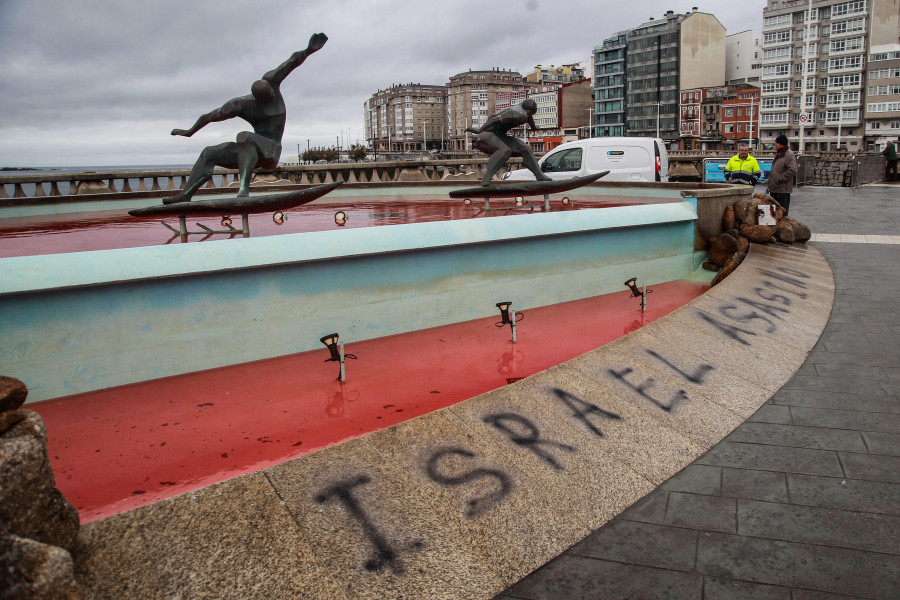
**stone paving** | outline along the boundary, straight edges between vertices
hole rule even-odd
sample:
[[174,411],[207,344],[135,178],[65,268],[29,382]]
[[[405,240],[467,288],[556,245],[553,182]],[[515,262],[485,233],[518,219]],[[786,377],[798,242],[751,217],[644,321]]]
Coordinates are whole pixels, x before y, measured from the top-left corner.
[[861,189],[799,187],[792,196],[791,215],[815,231],[812,243],[832,266],[836,288],[833,309],[822,336],[792,378],[754,414],[717,445],[622,514],[498,596],[494,600],[524,600],[602,598],[836,600],[840,598],[900,598],[900,346],[900,249],[896,226],[900,221],[900,195],[896,186],[868,186]]

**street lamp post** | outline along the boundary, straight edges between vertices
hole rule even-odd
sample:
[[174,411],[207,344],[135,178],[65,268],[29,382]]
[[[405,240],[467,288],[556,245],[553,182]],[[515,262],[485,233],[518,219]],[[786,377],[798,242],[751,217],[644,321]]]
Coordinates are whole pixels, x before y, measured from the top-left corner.
[[809,74],[810,28],[812,13],[812,4],[813,0],[808,0],[808,5],[805,17],[806,21],[805,26],[803,59],[802,64],[803,68],[801,82],[802,87],[801,92],[801,116],[805,117],[804,119],[800,119],[799,136],[799,150],[802,154],[805,150],[805,134],[806,115],[807,82]]
[[423,120],[423,151],[427,151],[427,124],[428,120],[426,119],[427,120]]
[[465,137],[466,141],[465,146],[465,150],[468,151],[472,148],[470,148],[470,143],[468,127],[469,118],[465,116]]
[[844,89],[842,84],[839,89],[839,103],[838,118],[837,141],[836,150],[839,151],[841,144],[841,131],[843,115],[843,111]]
[[656,131],[656,138],[660,138],[660,114],[661,102],[657,101],[659,102],[656,103],[657,107]]

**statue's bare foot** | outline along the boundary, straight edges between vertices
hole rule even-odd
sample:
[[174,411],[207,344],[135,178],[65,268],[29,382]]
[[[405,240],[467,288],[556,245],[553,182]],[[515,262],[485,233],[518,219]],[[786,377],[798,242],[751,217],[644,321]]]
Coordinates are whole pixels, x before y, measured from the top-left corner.
[[171,204],[188,201],[191,199],[186,197],[181,194],[177,194],[170,197],[166,197],[162,199],[162,204]]
[[241,198],[249,197],[250,193],[249,194],[249,190],[241,190],[237,193],[236,197]]

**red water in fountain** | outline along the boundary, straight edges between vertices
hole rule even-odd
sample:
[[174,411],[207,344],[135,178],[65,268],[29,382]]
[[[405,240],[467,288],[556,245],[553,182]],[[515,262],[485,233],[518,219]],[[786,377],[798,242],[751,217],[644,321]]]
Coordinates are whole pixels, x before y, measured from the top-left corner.
[[[130,217],[122,211],[98,213],[81,213],[0,219],[0,258],[160,245],[183,242],[182,238],[164,227],[161,220],[178,229],[178,218]],[[271,214],[250,215],[250,232],[252,237],[319,231],[336,231],[353,228],[412,223],[521,215],[544,211],[542,200],[535,205],[505,210],[501,201],[494,200],[491,205],[502,210],[483,211],[474,204],[468,207],[461,202],[427,200],[411,201],[409,196],[398,196],[395,200],[383,196],[379,202],[356,202],[344,204],[328,201],[320,201],[284,212],[286,219],[282,224],[275,223]],[[600,199],[589,197],[583,200],[573,195],[571,204],[563,205],[561,195],[552,199],[552,211],[611,207],[641,204],[655,204],[678,201],[673,199],[607,196]],[[218,217],[192,217],[187,220],[188,231],[200,231],[197,221],[214,230],[224,229]],[[186,238],[189,243],[228,239],[229,235],[217,234],[212,236],[192,234]],[[344,225],[336,225],[334,214],[341,209],[349,216]],[[241,228],[241,216],[235,214],[232,218],[234,228]],[[239,232],[230,237],[241,237]]]
[[538,372],[610,342],[674,310],[705,291],[709,286],[681,281],[656,285],[646,313],[640,313],[640,299],[628,298],[629,291],[541,308],[512,306],[526,315],[517,327],[517,343],[512,344],[510,327],[496,328],[500,316],[362,342],[345,339],[347,352],[359,356],[358,360],[347,360],[347,382],[336,382],[339,365],[326,361],[327,349],[131,385],[28,405],[46,420],[51,458],[59,489],[76,505],[84,523],[244,474],[440,409]]

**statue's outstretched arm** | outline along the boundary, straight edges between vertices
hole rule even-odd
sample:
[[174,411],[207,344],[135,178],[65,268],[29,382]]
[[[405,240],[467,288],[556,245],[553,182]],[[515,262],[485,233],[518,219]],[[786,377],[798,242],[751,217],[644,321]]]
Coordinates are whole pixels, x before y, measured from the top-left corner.
[[323,33],[316,33],[311,36],[308,46],[305,50],[294,52],[291,57],[276,68],[266,73],[262,78],[275,86],[279,85],[291,72],[302,64],[308,56],[322,48],[327,41],[327,36]]
[[190,137],[209,123],[223,121],[238,116],[236,100],[231,100],[221,107],[200,116],[191,128],[187,130],[179,129],[173,129],[170,135],[177,135]]

